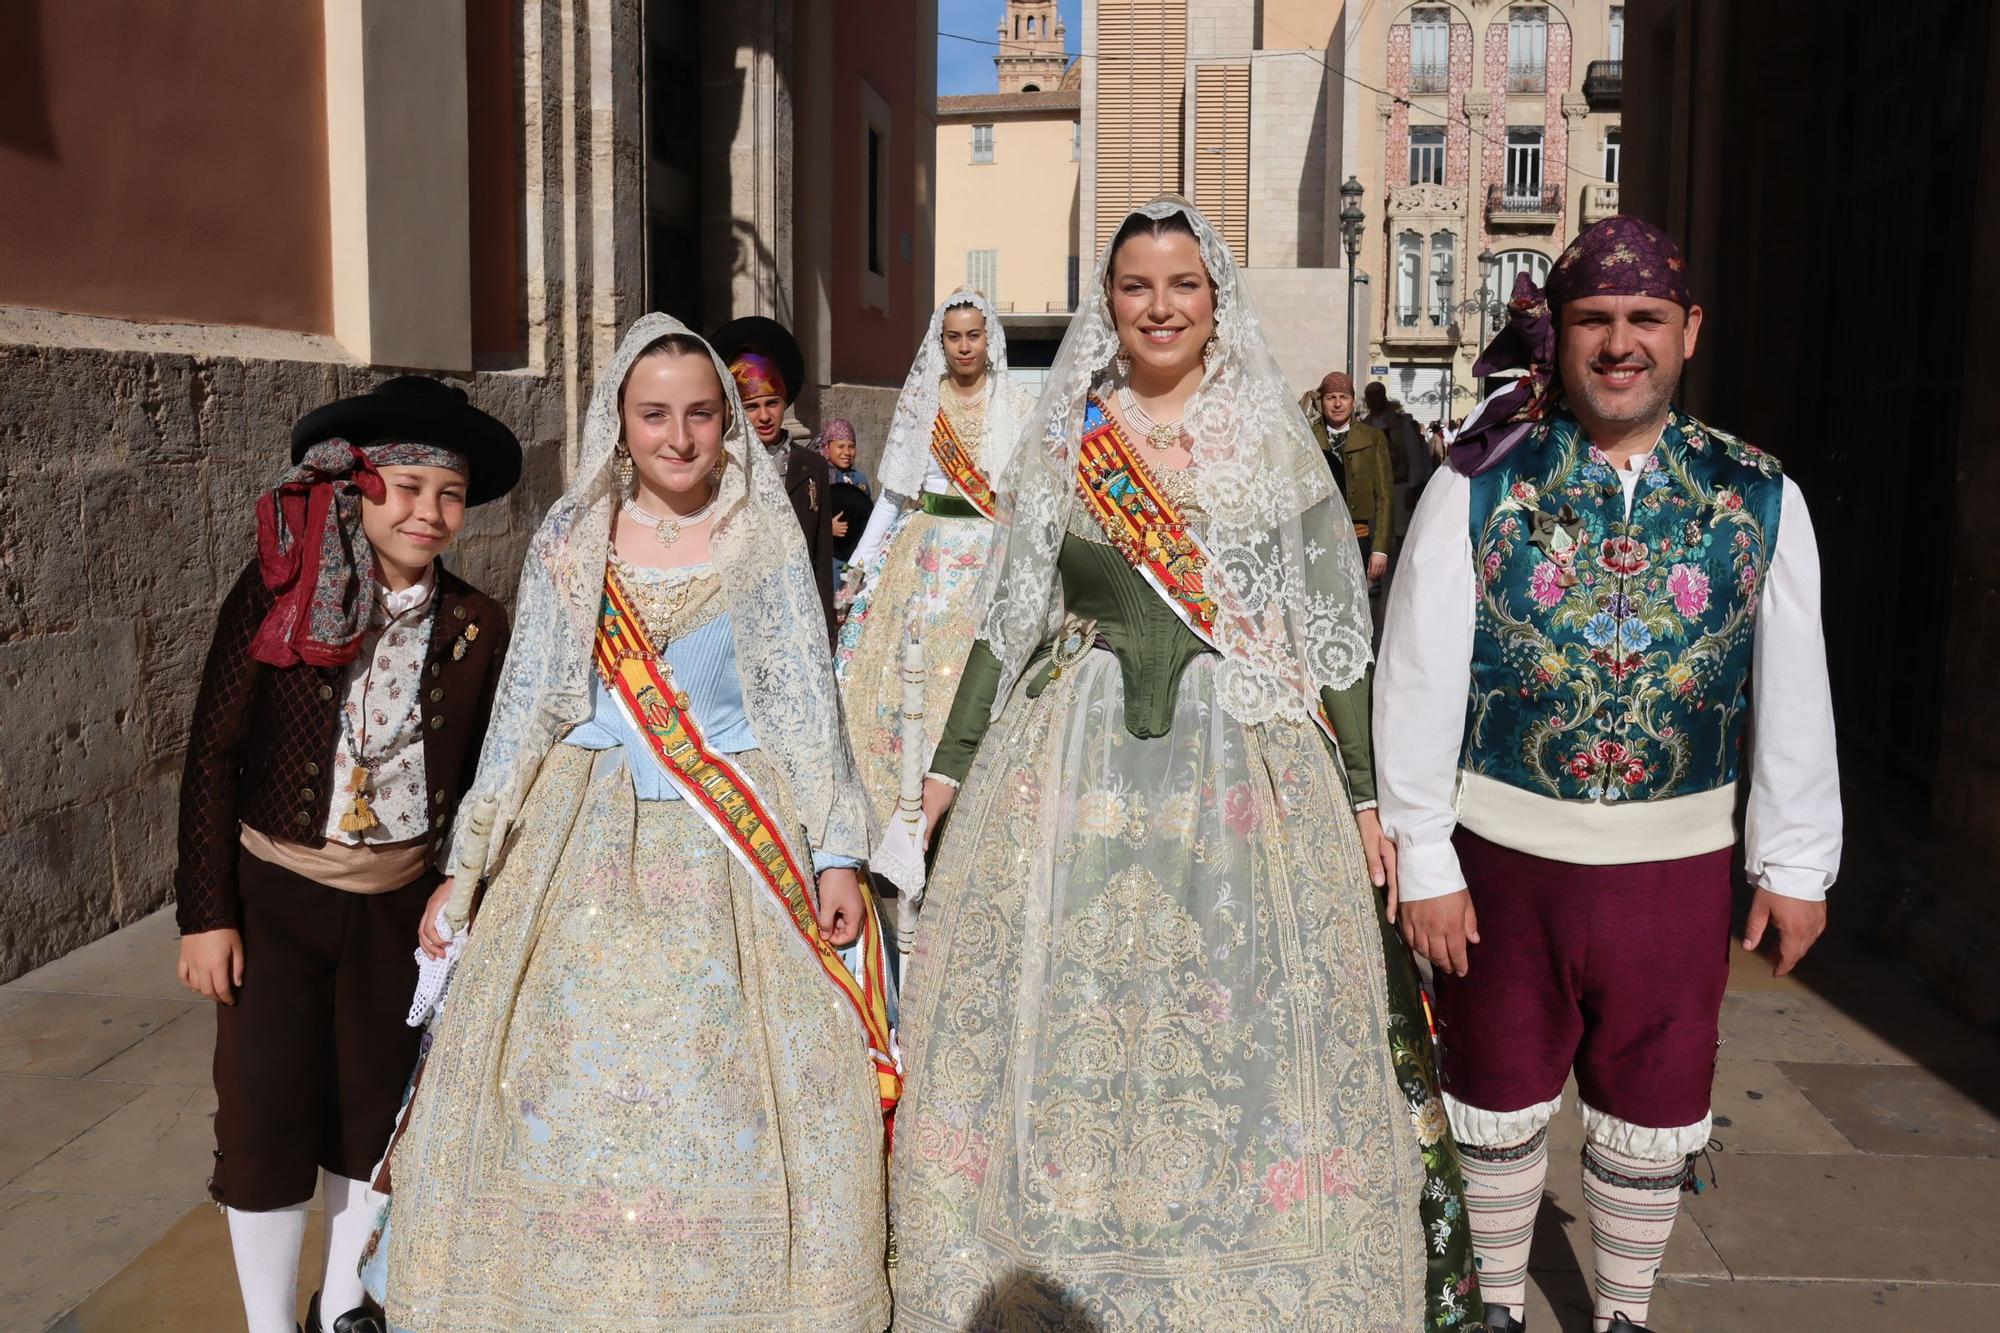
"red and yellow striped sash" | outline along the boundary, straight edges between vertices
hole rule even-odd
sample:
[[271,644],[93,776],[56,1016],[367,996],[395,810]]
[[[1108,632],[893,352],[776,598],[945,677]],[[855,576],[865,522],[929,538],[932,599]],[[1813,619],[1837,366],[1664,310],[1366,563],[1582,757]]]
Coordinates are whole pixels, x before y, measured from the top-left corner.
[[932,454],[950,482],[980,514],[990,520],[995,517],[996,497],[992,487],[950,425],[945,412],[940,410],[935,417],[932,441]]
[[[1077,475],[1078,493],[1111,542],[1185,624],[1206,643],[1220,650],[1214,635],[1219,610],[1206,580],[1209,557],[1199,538],[1136,455],[1108,411],[1099,405],[1103,423],[1085,434],[1080,442]],[[1331,721],[1317,699],[1307,699],[1314,720],[1330,738],[1337,738]]]
[[758,881],[771,891],[804,944],[859,1017],[867,1037],[885,1116],[894,1109],[901,1088],[888,1017],[885,962],[880,925],[864,883],[863,892],[862,972],[857,978],[819,931],[805,875],[778,829],[778,821],[745,774],[706,744],[690,711],[688,697],[675,688],[668,665],[657,655],[616,573],[608,568],[593,659],[599,676],[636,725],[672,783]]

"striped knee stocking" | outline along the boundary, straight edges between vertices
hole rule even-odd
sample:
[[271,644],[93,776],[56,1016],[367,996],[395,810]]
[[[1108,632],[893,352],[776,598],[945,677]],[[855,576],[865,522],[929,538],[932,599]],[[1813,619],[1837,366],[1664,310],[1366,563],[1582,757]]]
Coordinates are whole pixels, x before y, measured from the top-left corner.
[[1646,1321],[1650,1296],[1678,1210],[1682,1184],[1688,1171],[1686,1157],[1647,1162],[1587,1142],[1582,1152],[1584,1197],[1591,1230],[1594,1264],[1594,1330],[1607,1330],[1615,1313],[1640,1326]]
[[1544,1127],[1523,1141],[1503,1146],[1459,1145],[1466,1202],[1481,1295],[1488,1307],[1503,1306],[1518,1318],[1524,1309],[1528,1256],[1547,1171],[1547,1131]]

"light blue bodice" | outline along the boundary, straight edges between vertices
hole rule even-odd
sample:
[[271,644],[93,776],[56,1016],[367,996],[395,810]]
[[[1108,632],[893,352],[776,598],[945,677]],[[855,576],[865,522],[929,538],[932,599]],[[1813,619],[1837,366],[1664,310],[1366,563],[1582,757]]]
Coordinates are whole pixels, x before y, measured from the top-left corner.
[[[760,747],[747,713],[738,670],[732,618],[727,611],[668,643],[661,655],[677,687],[686,694],[697,726],[713,751],[723,754],[740,754]],[[623,749],[637,798],[643,801],[682,800],[646,740],[600,680],[592,677],[593,715],[561,737],[561,743],[592,751]],[[814,871],[859,866],[857,859],[813,851]]]
[[[723,754],[737,754],[758,748],[758,741],[746,713],[738,674],[730,615],[724,613],[668,644],[662,655],[678,687],[688,695],[695,722],[713,750]],[[592,679],[593,715],[563,737],[563,743],[591,750],[623,749],[640,800],[680,800],[645,740],[599,679]]]

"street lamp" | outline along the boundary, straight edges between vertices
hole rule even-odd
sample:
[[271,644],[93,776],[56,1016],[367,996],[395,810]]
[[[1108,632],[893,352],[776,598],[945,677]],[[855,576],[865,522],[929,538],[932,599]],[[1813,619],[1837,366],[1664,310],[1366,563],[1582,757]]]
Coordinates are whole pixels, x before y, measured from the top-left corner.
[[1365,214],[1360,207],[1360,201],[1365,191],[1363,186],[1352,173],[1338,189],[1344,203],[1339,215],[1348,266],[1347,347],[1346,369],[1351,380],[1356,372],[1356,329],[1355,325],[1356,273]]
[[[1482,307],[1489,304],[1497,304],[1497,294],[1493,290],[1494,273],[1498,263],[1498,257],[1488,248],[1481,251],[1476,258],[1481,265],[1482,285]],[[1482,308],[1480,326],[1482,343],[1488,339],[1488,313]]]

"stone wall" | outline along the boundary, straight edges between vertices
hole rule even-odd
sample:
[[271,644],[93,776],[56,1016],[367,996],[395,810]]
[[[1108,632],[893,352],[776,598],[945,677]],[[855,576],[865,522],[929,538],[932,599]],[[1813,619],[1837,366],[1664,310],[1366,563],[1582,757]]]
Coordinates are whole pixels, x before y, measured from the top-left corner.
[[1270,54],[1252,62],[1250,107],[1249,244],[1241,262],[1257,266],[1315,268],[1334,264],[1339,242],[1329,243],[1328,207],[1329,195],[1329,74],[1317,53]]
[[[254,500],[286,461],[291,424],[307,410],[337,396],[366,390],[381,373],[313,356],[329,344],[298,338],[287,358],[62,346],[68,317],[14,311],[0,325],[0,375],[0,689],[7,701],[6,742],[0,749],[0,979],[8,979],[160,906],[171,894],[180,767],[197,684],[220,601],[254,551]],[[533,521],[559,491],[563,430],[560,391],[527,374],[479,375],[467,385],[478,404],[515,428],[528,448],[525,482],[509,499],[476,512],[450,562],[464,577],[509,602]]]

